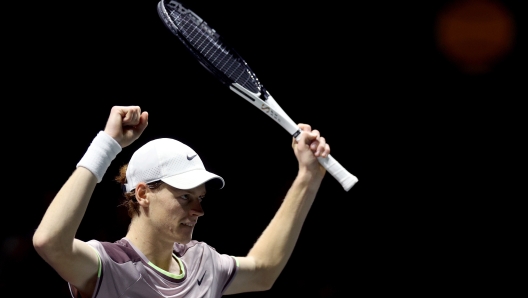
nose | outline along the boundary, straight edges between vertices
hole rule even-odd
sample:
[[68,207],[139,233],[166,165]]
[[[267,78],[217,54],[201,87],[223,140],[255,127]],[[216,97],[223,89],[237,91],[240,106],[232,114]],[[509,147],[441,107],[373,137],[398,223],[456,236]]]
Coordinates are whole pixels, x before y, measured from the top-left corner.
[[191,215],[200,217],[204,215],[203,207],[202,209],[201,202],[198,200],[193,200],[193,204],[190,209]]

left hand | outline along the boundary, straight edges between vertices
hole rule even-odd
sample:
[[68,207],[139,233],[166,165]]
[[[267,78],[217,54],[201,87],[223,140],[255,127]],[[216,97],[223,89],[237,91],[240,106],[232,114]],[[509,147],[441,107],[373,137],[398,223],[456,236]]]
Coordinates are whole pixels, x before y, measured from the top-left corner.
[[320,157],[325,158],[330,154],[330,146],[326,143],[326,139],[322,136],[318,130],[312,130],[311,126],[308,124],[299,123],[298,125],[302,132],[298,141],[294,138],[292,142],[292,147],[298,160],[300,169],[306,169],[313,172],[318,172],[323,174],[327,171],[319,162],[316,158]]

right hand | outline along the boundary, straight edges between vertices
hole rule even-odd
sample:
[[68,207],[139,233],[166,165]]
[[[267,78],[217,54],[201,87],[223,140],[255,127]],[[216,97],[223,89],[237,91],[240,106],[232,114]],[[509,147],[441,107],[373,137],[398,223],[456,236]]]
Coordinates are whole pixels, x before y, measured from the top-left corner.
[[312,129],[310,125],[308,124],[299,123],[298,125],[302,132],[298,142],[294,137],[292,141],[292,145],[295,154],[298,160],[300,169],[302,168],[307,169],[311,172],[320,174],[321,176],[325,176],[326,170],[320,163],[317,158],[319,157],[326,158],[330,153],[330,146],[326,143],[326,139],[322,136],[318,130]]
[[118,142],[121,146],[123,148],[129,145],[137,139],[138,139],[148,125],[148,111],[141,112],[141,108],[138,106],[113,106],[106,124],[104,131]]

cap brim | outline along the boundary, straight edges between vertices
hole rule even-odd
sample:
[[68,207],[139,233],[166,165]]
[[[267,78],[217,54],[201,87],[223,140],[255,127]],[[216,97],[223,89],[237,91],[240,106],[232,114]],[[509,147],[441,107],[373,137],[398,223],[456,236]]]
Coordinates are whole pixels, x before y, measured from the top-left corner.
[[223,188],[225,184],[223,178],[217,175],[204,170],[194,170],[190,171],[180,174],[160,179],[165,183],[173,187],[180,189],[189,189],[194,188],[200,185],[215,180],[219,183],[208,183],[208,185],[211,184],[218,189]]

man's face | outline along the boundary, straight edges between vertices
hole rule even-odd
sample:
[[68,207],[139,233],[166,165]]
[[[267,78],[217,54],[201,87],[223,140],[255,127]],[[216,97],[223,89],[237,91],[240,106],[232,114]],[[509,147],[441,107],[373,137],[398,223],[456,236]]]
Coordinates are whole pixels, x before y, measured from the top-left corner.
[[157,189],[149,192],[149,206],[147,211],[150,221],[153,225],[155,231],[170,238],[170,241],[185,244],[192,240],[192,233],[199,217],[205,215],[200,202],[206,193],[205,183],[195,188],[187,190],[183,190],[172,187],[164,183]]

